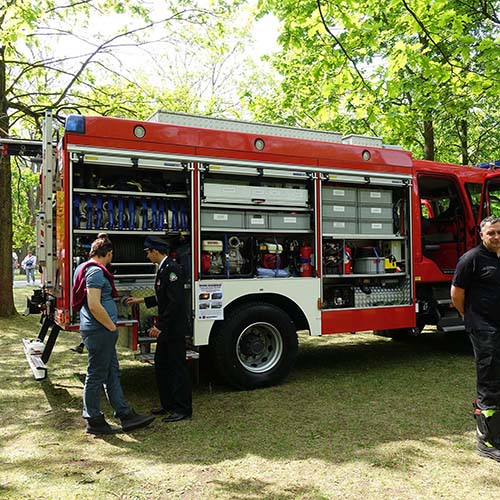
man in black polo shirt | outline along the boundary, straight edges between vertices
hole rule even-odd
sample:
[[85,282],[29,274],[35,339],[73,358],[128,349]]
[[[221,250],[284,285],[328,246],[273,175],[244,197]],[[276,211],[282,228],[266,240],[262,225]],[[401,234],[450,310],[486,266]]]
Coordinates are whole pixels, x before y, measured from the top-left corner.
[[465,326],[470,336],[475,356],[477,380],[477,400],[474,404],[474,416],[476,420],[478,440],[477,448],[479,455],[491,458],[500,462],[500,217],[489,216],[480,223],[481,244],[465,253],[459,260],[452,283],[451,296],[453,304],[465,319]]

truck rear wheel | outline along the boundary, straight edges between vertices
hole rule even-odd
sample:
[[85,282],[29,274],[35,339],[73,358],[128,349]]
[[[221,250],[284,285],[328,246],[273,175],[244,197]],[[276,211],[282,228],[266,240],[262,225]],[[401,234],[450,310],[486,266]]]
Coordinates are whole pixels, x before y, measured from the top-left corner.
[[252,389],[277,384],[286,378],[293,366],[298,352],[298,342],[295,325],[287,314],[281,309],[271,304],[259,303],[246,304],[231,312],[214,334],[211,344],[212,357],[218,372],[227,383],[239,389]]

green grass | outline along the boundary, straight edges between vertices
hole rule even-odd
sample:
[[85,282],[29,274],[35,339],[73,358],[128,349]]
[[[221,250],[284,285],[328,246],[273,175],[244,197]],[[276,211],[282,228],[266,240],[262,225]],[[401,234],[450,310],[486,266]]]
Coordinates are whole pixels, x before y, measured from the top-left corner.
[[[19,318],[0,321],[0,463],[0,499],[119,499],[323,500],[466,499],[493,498],[500,493],[499,464],[476,456],[471,408],[475,383],[472,356],[462,348],[450,346],[443,336],[432,335],[404,343],[363,334],[301,340],[300,354],[294,372],[284,385],[261,390],[238,393],[203,376],[194,390],[194,420],[167,425],[157,419],[151,427],[131,434],[100,438],[85,435],[81,411],[81,396],[86,358],[68,351],[78,340],[78,334],[62,332],[50,362],[49,381],[35,382],[22,353],[20,338],[36,336],[38,317]],[[152,367],[137,363],[130,352],[121,350],[122,380],[126,396],[137,410],[146,410],[157,405]],[[17,306],[22,310],[28,289],[15,289]],[[108,417],[112,411],[104,404]]]

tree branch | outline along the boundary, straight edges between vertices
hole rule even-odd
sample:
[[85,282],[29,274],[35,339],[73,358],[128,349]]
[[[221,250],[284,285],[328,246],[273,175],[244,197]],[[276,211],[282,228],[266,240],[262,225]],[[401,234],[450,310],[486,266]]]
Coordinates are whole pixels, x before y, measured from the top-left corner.
[[414,19],[420,27],[429,41],[432,43],[441,54],[448,65],[455,66],[449,59],[448,55],[444,51],[441,46],[441,45],[434,41],[432,36],[423,23],[413,10],[409,6],[406,0],[402,0],[403,5],[408,12]]
[[345,56],[351,63],[353,65],[354,69],[360,78],[363,86],[371,92],[371,88],[366,81],[364,77],[358,68],[356,63],[347,51],[343,45],[340,41],[330,29],[327,25],[325,18],[322,11],[320,0],[316,0],[318,8],[322,23],[327,33],[333,38],[335,42],[340,48],[342,52]]

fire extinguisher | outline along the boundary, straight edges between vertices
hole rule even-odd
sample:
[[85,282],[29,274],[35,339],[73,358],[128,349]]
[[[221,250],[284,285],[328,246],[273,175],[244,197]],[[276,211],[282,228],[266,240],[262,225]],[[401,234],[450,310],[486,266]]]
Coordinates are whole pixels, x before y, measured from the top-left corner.
[[308,244],[303,243],[299,250],[299,273],[301,277],[313,277],[312,271],[311,260],[312,250],[311,246],[307,245]]
[[201,259],[201,270],[203,274],[207,274],[210,270],[211,264],[211,260],[210,255],[206,252],[202,252]]
[[344,250],[343,265],[344,269],[343,270],[343,274],[352,274],[352,252],[351,248],[347,245],[344,245]]

